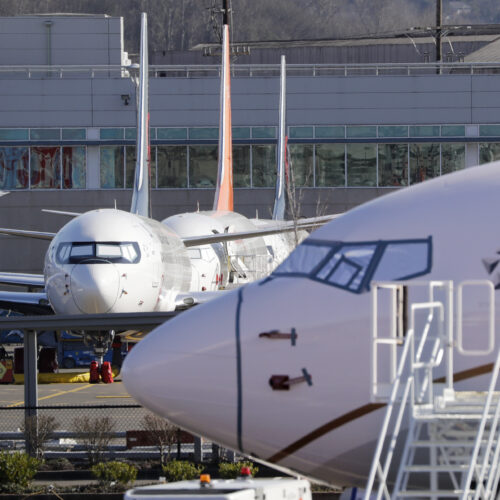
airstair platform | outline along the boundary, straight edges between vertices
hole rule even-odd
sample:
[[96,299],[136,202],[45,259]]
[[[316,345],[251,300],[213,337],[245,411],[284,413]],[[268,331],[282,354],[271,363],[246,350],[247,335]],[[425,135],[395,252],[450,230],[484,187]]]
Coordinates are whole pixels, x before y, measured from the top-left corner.
[[447,498],[485,500],[500,498],[497,492],[500,478],[500,390],[497,383],[500,367],[500,349],[495,344],[495,314],[494,285],[489,281],[464,281],[455,288],[449,281],[372,283],[373,322],[372,327],[372,368],[371,393],[372,401],[386,403],[386,412],[365,491],[365,499],[400,499],[407,498],[436,500]]

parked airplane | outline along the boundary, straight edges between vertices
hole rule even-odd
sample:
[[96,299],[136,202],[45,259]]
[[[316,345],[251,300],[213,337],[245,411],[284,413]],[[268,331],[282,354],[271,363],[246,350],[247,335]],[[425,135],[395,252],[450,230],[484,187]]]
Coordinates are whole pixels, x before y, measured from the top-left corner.
[[[352,210],[314,232],[269,277],[242,287],[173,319],[154,330],[128,357],[122,369],[122,377],[129,394],[146,407],[188,430],[244,453],[337,485],[365,484],[384,413],[383,404],[371,401],[371,304],[370,285],[371,281],[432,279],[461,281],[475,279],[492,279],[499,290],[500,237],[496,230],[500,208],[500,161],[447,175],[384,196]],[[458,388],[466,389],[471,384],[486,381],[493,355],[479,361],[477,357],[457,355],[454,367]],[[485,341],[484,326],[485,301],[474,301],[466,312],[474,348]],[[500,296],[496,294],[496,325],[500,319]],[[298,383],[280,386],[279,380],[293,380]]]

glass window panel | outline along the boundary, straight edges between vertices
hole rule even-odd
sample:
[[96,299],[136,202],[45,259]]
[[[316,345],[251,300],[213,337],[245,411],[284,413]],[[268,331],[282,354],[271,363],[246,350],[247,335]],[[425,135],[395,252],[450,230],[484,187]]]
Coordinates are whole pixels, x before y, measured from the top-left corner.
[[345,186],[345,144],[316,144],[316,186],[321,187],[326,187]]
[[465,136],[465,126],[463,125],[443,125],[441,128],[441,135],[446,137],[455,136]]
[[431,144],[410,144],[410,184],[421,182],[440,175],[440,145],[435,143]]
[[480,136],[500,136],[500,125],[480,125],[479,129],[480,133]]
[[441,175],[465,168],[465,143],[443,143],[441,146],[441,153],[442,157],[441,162]]
[[136,158],[136,146],[126,146],[125,167],[125,188],[133,188]]
[[135,128],[126,128],[125,131],[125,139],[128,140],[136,140],[137,138],[137,129]]
[[408,126],[378,126],[378,137],[408,137]]
[[156,129],[150,127],[150,139],[156,139]]
[[389,281],[407,278],[424,273],[429,267],[430,262],[429,251],[429,242],[414,242],[412,243],[392,243],[388,244],[373,276],[371,279],[375,281]]
[[377,160],[376,155],[376,144],[364,144],[347,144],[347,182],[348,186],[376,186],[377,181],[376,164]]
[[435,137],[440,135],[440,130],[439,126],[410,126],[410,137]]
[[0,147],[0,189],[19,189],[28,188],[29,182],[29,152],[28,147]]
[[219,133],[218,128],[189,128],[189,138],[196,140],[205,140],[218,139],[218,135]]
[[120,140],[124,138],[124,129],[122,128],[101,128],[100,131],[100,139],[103,140],[111,140],[116,139]]
[[233,139],[246,139],[250,138],[250,127],[233,127],[232,130],[232,135]]
[[292,181],[296,187],[307,186],[313,186],[314,180],[313,144],[291,144],[288,146],[290,155],[290,167],[292,174]]
[[32,147],[30,153],[31,161],[31,171],[30,182],[31,188],[43,188],[52,189],[61,187],[60,147]]
[[29,140],[29,129],[0,129],[0,140]]
[[187,187],[187,146],[158,146],[157,149],[158,175],[158,188],[182,188]]
[[378,147],[378,158],[379,186],[404,186],[408,185],[408,144],[380,144]]
[[30,129],[30,140],[60,140],[60,129]]
[[482,164],[494,161],[500,160],[500,143],[479,143],[479,152],[480,164]]
[[289,127],[289,137],[292,138],[313,138],[313,127],[304,126],[300,126],[298,127]]
[[345,138],[345,127],[341,126],[315,126],[315,138]]
[[268,138],[272,139],[276,137],[276,127],[272,126],[273,127],[252,127],[252,138],[259,138],[264,139]]
[[84,189],[86,186],[86,148],[83,146],[78,146],[74,147],[62,147],[62,154],[63,180],[63,188],[69,188]]
[[233,179],[234,187],[251,187],[250,176],[250,145],[233,145]]
[[252,145],[252,179],[253,187],[274,187],[276,182],[276,145]]
[[308,274],[312,272],[331,251],[332,247],[329,245],[322,245],[315,242],[307,241],[296,247],[296,248],[283,263],[275,270],[273,274]]
[[350,138],[376,137],[377,133],[377,129],[376,126],[347,126],[347,137]]
[[189,146],[189,183],[190,187],[203,188],[211,188],[215,187],[217,178],[217,164],[218,158],[217,151],[218,147],[215,145],[202,145],[198,146]]
[[124,146],[101,146],[100,151],[100,174],[101,188],[123,188],[124,184]]
[[187,140],[187,128],[157,128],[157,140]]
[[85,140],[86,138],[86,129],[82,128],[73,128],[69,129],[62,129],[62,139],[65,140]]

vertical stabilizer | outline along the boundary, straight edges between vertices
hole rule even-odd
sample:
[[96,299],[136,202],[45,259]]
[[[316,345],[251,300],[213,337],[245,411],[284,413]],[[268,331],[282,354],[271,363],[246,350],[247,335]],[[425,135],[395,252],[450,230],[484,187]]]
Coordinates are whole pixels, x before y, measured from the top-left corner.
[[230,62],[229,39],[229,26],[224,24],[223,29],[222,60],[220,100],[220,107],[218,164],[218,168],[216,190],[213,209],[219,211],[233,211],[233,180],[232,157],[231,101],[230,88]]
[[151,217],[150,194],[149,184],[150,180],[150,157],[149,124],[148,87],[148,46],[147,23],[147,15],[142,12],[141,19],[140,69],[139,72],[137,107],[137,134],[135,175],[131,208],[132,213],[146,217]]
[[272,218],[274,220],[284,220],[285,216],[286,176],[286,95],[286,63],[285,56],[281,55],[280,87],[279,112],[278,154],[277,173],[275,199]]

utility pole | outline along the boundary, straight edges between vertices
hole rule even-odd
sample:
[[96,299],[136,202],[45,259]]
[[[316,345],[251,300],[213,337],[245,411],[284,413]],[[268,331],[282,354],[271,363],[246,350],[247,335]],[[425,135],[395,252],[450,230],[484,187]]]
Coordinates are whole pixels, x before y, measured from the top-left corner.
[[222,8],[223,20],[222,25],[230,25],[231,2],[230,0],[223,0],[222,4],[223,4]]
[[441,62],[442,57],[441,50],[442,25],[442,0],[436,0],[436,62]]

